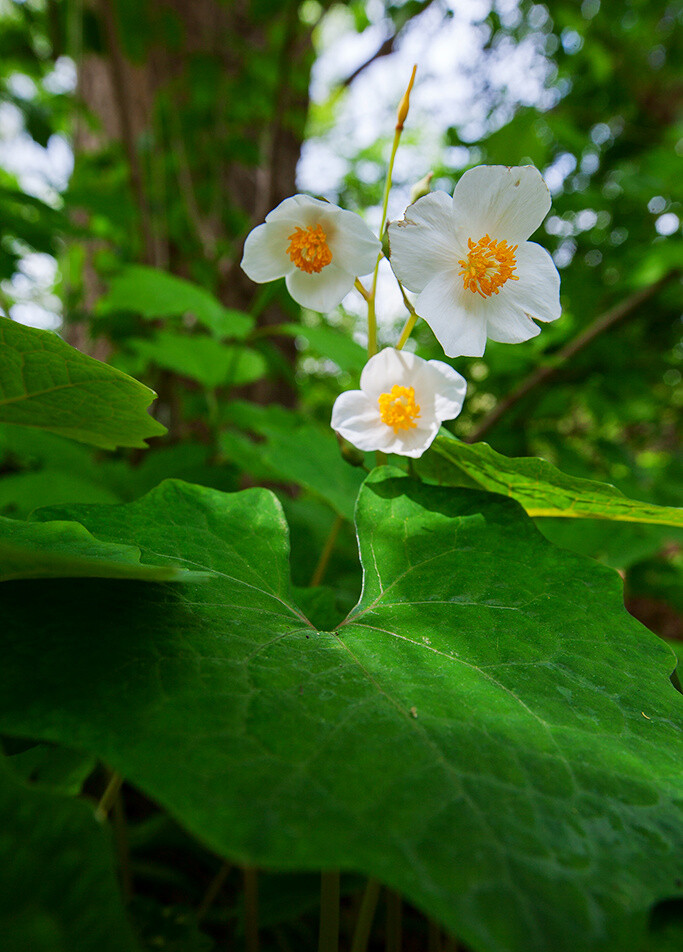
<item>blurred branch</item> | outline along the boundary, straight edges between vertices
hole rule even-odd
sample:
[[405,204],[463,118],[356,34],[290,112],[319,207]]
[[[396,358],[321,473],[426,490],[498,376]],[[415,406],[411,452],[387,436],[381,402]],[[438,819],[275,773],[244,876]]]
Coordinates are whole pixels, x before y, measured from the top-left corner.
[[371,56],[340,83],[342,88],[348,87],[357,77],[362,72],[373,63],[378,60],[391,54],[395,51],[396,43],[407,24],[413,19],[425,11],[435,0],[423,0],[420,4],[415,7],[395,31],[390,36],[385,39],[375,53]]
[[504,399],[500,401],[465,440],[469,443],[477,442],[497,424],[500,418],[538,386],[553,378],[562,369],[564,365],[605,331],[612,329],[636,311],[640,306],[653,297],[665,286],[681,276],[680,269],[673,269],[653,284],[637,292],[596,318],[590,325],[554,355],[551,363],[539,367],[530,374]]

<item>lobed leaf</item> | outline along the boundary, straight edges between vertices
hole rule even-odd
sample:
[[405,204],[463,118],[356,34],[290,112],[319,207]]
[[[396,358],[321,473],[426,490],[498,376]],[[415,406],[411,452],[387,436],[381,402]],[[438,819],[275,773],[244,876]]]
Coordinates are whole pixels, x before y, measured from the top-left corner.
[[162,804],[201,840],[232,860],[285,870],[341,867],[379,877],[481,952],[637,952],[651,904],[681,893],[679,858],[683,848],[682,699],[668,680],[674,662],[670,649],[625,613],[617,573],[549,545],[515,503],[488,493],[424,486],[385,468],[370,475],[361,493],[356,514],[365,578],[361,603],[335,631],[317,631],[291,600],[286,525],[274,495],[258,488],[230,495],[169,481],[133,505],[67,510],[99,537],[215,573],[203,586],[126,586],[104,581],[9,584],[5,589],[0,697],[0,729],[10,734],[56,741],[95,753]]

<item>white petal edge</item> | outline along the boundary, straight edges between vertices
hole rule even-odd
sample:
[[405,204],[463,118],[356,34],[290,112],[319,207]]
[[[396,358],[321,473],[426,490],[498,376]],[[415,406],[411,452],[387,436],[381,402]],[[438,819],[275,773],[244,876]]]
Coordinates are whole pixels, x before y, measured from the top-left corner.
[[361,390],[372,400],[376,401],[381,394],[389,392],[394,384],[402,386],[410,386],[416,368],[420,362],[425,363],[417,355],[387,347],[369,359],[362,371],[360,381]]
[[389,223],[390,263],[399,280],[411,291],[422,291],[437,272],[456,267],[459,255],[455,245],[453,218],[453,199],[445,191],[436,191],[421,198],[406,209],[403,221]]
[[332,253],[334,263],[355,277],[366,275],[373,271],[381,248],[380,242],[357,213],[332,207],[330,211],[325,212],[321,224],[327,236],[328,245]]
[[463,287],[462,280],[455,271],[438,274],[419,295],[415,303],[416,312],[428,323],[448,357],[467,356],[483,356],[486,343],[486,302],[478,295]]
[[533,166],[510,167],[502,166],[479,166],[464,173],[456,186],[453,197],[455,226],[458,235],[463,239],[471,238],[476,242],[486,234],[497,240],[504,239],[513,244],[524,241],[538,228],[550,209],[551,199],[549,191],[538,170]]
[[302,306],[320,312],[328,312],[338,305],[354,285],[354,277],[333,262],[319,272],[309,274],[295,267],[286,276],[286,286],[292,298]]
[[285,199],[274,209],[267,214],[265,219],[266,223],[273,223],[282,220],[292,221],[300,226],[307,226],[312,223],[313,219],[328,211],[338,207],[328,202],[301,194],[296,194]]
[[511,303],[509,298],[504,298],[502,292],[496,298],[491,307],[487,316],[487,336],[494,341],[504,343],[520,343],[539,335],[541,330],[522,309]]
[[288,237],[293,231],[295,226],[289,221],[280,221],[275,223],[261,224],[251,231],[245,242],[241,268],[251,280],[257,283],[263,283],[283,277],[295,267],[287,253],[289,242]]
[[453,419],[460,414],[465,399],[467,388],[467,383],[464,377],[443,361],[432,360],[427,362],[423,372],[429,379],[434,393],[434,412],[439,424],[447,420]]
[[378,405],[360,390],[343,392],[336,400],[333,406],[331,421],[331,427],[344,438],[363,451],[382,450],[388,439],[387,432],[393,436],[393,431],[381,421]]
[[550,254],[541,246],[532,242],[526,242],[517,249],[517,273],[520,279],[516,282],[507,282],[500,293],[523,310],[529,316],[545,322],[552,322],[561,316],[560,291],[560,276]]

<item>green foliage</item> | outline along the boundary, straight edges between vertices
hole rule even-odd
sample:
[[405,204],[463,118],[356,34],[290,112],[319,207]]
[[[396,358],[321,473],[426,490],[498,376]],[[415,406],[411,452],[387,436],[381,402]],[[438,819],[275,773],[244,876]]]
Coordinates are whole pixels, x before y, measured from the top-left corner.
[[456,486],[471,486],[508,496],[521,504],[529,515],[537,517],[596,518],[609,520],[683,527],[683,509],[651,505],[626,498],[620,491],[606,484],[572,477],[559,471],[545,460],[528,458],[509,459],[497,453],[485,443],[470,445],[441,434],[434,442],[433,451],[419,467],[423,474],[441,485]]
[[138,354],[157,366],[193,380],[211,389],[220,386],[239,386],[253,382],[264,376],[267,368],[264,358],[253,349],[223,344],[209,336],[189,336],[171,331],[159,331],[150,339],[131,340],[128,345]]
[[[126,598],[124,619],[118,583],[92,580],[74,598],[67,582],[49,589],[49,602],[30,596],[29,583],[7,586],[1,725],[9,733],[77,743],[116,766],[216,850],[236,860],[285,868],[347,866],[380,877],[481,949],[638,949],[649,904],[676,891],[677,851],[683,844],[678,773],[681,699],[667,679],[674,662],[669,650],[624,613],[616,574],[548,545],[514,503],[488,494],[423,486],[388,469],[373,473],[361,493],[357,523],[366,579],[361,603],[334,632],[315,630],[290,599],[285,522],[272,495],[260,489],[229,495],[171,482],[129,507],[88,507],[68,513],[106,541],[140,548],[211,571],[214,579],[194,588],[138,587]],[[48,611],[57,638],[37,649]],[[79,685],[97,685],[89,703]]]
[[75,350],[52,333],[27,327],[0,317],[0,422],[40,428],[104,448],[113,448],[118,446],[146,447],[145,439],[165,432],[165,428],[147,414],[146,409],[155,395],[151,390],[124,374]]
[[108,834],[95,821],[93,808],[58,794],[28,787],[13,776],[7,761],[0,762],[0,807],[4,820],[0,837],[0,919],[3,925],[3,948],[8,952],[72,952],[79,949],[85,952],[134,952],[138,949],[117,893],[112,851]]

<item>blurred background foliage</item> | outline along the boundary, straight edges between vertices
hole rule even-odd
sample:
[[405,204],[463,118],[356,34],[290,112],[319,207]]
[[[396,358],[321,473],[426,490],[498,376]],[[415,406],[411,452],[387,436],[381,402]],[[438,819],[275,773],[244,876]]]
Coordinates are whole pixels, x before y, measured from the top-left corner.
[[[489,344],[484,358],[450,361],[470,382],[465,410],[451,429],[464,440],[485,435],[500,453],[544,456],[569,474],[607,480],[637,499],[679,505],[682,468],[677,421],[683,402],[681,296],[682,41],[683,4],[664,0],[466,0],[355,0],[349,3],[285,0],[0,0],[0,310],[14,320],[56,329],[73,345],[138,377],[159,392],[153,412],[169,431],[149,449],[106,453],[45,433],[8,426],[0,427],[0,513],[21,519],[38,506],[75,502],[112,503],[134,499],[171,475],[229,491],[259,482],[277,489],[292,529],[294,583],[307,586],[331,528],[338,535],[324,586],[303,597],[323,628],[354,604],[361,583],[352,525],[353,501],[364,471],[345,460],[327,423],[338,392],[356,385],[364,361],[362,308],[351,295],[333,315],[300,312],[281,283],[255,287],[239,269],[243,239],[271,208],[300,189],[363,212],[376,226],[396,107],[414,60],[419,77],[396,171],[389,214],[401,218],[413,184],[432,170],[434,187],[451,190],[462,171],[477,163],[537,165],[553,193],[553,209],[535,238],[550,250],[562,274],[563,318],[524,345]],[[669,640],[683,637],[683,537],[673,529],[584,520],[537,520],[551,540],[611,564],[625,577],[628,607],[652,629]],[[164,934],[166,948],[211,949],[210,939],[183,916],[183,904],[195,907],[216,865],[168,821],[141,803],[131,835],[134,875],[145,885],[135,903],[146,935]],[[292,948],[314,931],[317,882],[295,877],[286,888],[275,876],[265,884],[263,908],[280,948]],[[392,344],[404,319],[386,273],[380,285],[381,337]],[[423,357],[444,359],[427,326],[419,324],[414,338]],[[206,919],[218,935],[240,917],[222,907]],[[170,849],[191,862],[193,876],[171,869],[164,858]],[[511,399],[516,389],[541,367],[546,375]],[[283,888],[301,892],[283,901]]]

